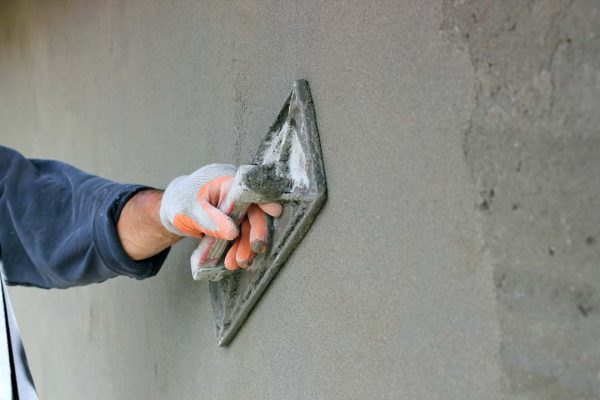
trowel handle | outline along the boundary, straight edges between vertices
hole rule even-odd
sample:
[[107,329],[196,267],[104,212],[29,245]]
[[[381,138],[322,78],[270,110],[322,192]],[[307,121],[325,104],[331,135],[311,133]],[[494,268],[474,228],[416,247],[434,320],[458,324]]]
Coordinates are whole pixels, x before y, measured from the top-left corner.
[[[289,200],[289,194],[283,193],[266,193],[257,189],[261,183],[269,182],[272,178],[273,166],[257,165],[242,165],[237,170],[227,196],[223,203],[219,205],[219,209],[231,217],[235,224],[239,225],[249,206],[254,203],[279,202]],[[230,241],[204,236],[200,241],[199,245],[191,256],[191,263],[192,275],[195,280],[205,280],[214,281],[219,280],[231,272],[222,265],[220,261]],[[302,198],[296,194],[293,200],[297,201]],[[246,185],[251,182],[252,188]],[[260,176],[257,184],[256,176]]]

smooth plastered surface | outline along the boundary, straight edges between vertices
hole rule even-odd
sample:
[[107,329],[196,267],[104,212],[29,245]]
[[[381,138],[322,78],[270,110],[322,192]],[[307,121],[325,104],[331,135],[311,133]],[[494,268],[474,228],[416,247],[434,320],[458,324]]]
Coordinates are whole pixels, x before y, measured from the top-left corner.
[[[597,121],[586,117],[598,99],[597,52],[570,47],[595,34],[592,2],[553,3],[551,8],[488,5],[495,2],[390,1],[386,2],[222,2],[89,2],[29,0],[0,5],[0,140],[30,156],[60,159],[114,180],[164,186],[174,177],[211,162],[249,163],[295,79],[305,78],[311,83],[328,181],[328,200],[307,236],[278,275],[229,348],[215,347],[208,287],[190,278],[188,258],[195,245],[192,240],[176,246],[158,277],[142,282],[121,278],[93,286],[62,291],[19,288],[10,290],[38,388],[43,399],[238,399],[452,399],[549,398],[543,382],[555,384],[554,398],[592,398],[597,393],[593,328],[596,323],[593,267],[599,238],[597,214],[588,207],[599,198],[590,179],[597,157]],[[544,282],[564,282],[551,308],[539,297],[524,305],[518,301],[543,295]],[[535,61],[559,25],[562,38],[542,64]],[[571,372],[574,350],[582,355],[582,373]],[[566,132],[580,132],[586,143],[560,138]],[[580,336],[567,334],[576,314]],[[525,125],[548,115],[558,115],[542,124]],[[547,318],[563,329],[553,336]],[[526,180],[513,176],[520,164]],[[498,34],[516,31],[523,40]],[[540,45],[519,52],[528,42]],[[554,172],[542,162],[561,166]]]

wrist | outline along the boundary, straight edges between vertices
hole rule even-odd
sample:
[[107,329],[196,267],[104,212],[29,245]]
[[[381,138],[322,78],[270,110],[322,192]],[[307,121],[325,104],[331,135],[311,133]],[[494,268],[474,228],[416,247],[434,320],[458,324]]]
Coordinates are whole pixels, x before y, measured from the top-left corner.
[[122,245],[124,249],[131,258],[135,260],[140,260],[151,257],[157,254],[182,239],[182,237],[171,232],[164,227],[161,221],[160,214],[160,207],[163,195],[163,191],[157,190],[144,190],[134,195],[127,203],[123,209],[117,225],[117,231]]

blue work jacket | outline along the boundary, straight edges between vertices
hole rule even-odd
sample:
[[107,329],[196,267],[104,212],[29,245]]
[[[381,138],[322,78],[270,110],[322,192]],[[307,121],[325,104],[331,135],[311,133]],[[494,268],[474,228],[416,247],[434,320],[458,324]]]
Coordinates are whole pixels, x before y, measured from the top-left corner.
[[0,269],[3,273],[4,282],[0,281],[0,399],[37,400],[37,396],[8,294],[3,284],[33,286],[43,288],[63,288],[100,282],[119,275],[142,279],[155,275],[161,267],[168,253],[168,249],[146,260],[134,261],[124,252],[117,234],[116,225],[125,203],[136,193],[149,188],[139,185],[124,185],[91,175],[62,162],[47,160],[27,159],[14,150],[0,146]]
[[146,260],[135,261],[126,254],[117,235],[116,224],[124,205],[135,193],[149,188],[145,186],[117,183],[84,172],[70,165],[57,161],[49,160],[27,159],[14,150],[0,146],[0,258],[4,264],[5,282],[10,285],[21,285],[45,288],[65,288],[99,282],[120,275],[141,279],[153,276],[159,271],[168,253],[168,249]]

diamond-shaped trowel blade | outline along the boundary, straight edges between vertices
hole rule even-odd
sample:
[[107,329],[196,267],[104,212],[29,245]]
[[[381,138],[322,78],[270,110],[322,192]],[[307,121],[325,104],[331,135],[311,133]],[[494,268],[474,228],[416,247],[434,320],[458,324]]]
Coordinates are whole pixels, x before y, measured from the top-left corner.
[[284,210],[281,217],[271,220],[271,242],[267,252],[256,257],[248,269],[225,275],[222,280],[209,283],[214,316],[215,331],[219,346],[225,346],[231,341],[266,288],[307,232],[326,199],[326,182],[323,161],[312,99],[307,81],[299,80],[294,83],[292,90],[276,120],[262,141],[252,164],[256,166],[264,166],[265,170],[276,169],[278,179],[282,177],[290,183],[273,187],[273,174],[256,174],[246,184],[279,188]]

